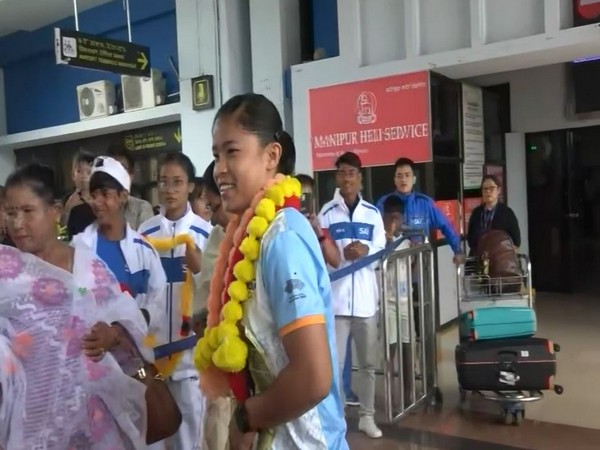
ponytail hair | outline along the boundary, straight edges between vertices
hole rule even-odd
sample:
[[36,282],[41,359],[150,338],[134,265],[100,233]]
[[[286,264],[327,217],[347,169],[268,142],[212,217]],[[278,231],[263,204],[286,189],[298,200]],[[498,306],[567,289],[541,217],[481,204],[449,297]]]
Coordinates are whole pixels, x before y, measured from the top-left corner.
[[281,145],[282,149],[282,154],[278,166],[278,172],[284,175],[291,175],[295,172],[296,154],[295,145],[292,138],[290,134],[283,130],[278,134],[276,134],[276,141]]
[[280,144],[282,151],[277,171],[285,175],[292,175],[295,169],[296,155],[295,145],[290,134],[283,130],[283,123],[280,115],[274,104],[263,95],[251,93],[234,96],[222,105],[216,114],[213,125],[222,117],[235,116],[236,122],[246,131],[256,135],[263,147],[275,142]]

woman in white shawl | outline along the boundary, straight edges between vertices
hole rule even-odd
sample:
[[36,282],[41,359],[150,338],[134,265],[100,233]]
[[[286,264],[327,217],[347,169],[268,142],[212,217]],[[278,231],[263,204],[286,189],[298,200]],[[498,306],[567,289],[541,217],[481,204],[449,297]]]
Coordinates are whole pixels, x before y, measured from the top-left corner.
[[[118,284],[106,265],[89,250],[69,247],[57,240],[56,231],[60,211],[55,202],[54,174],[51,169],[36,165],[29,165],[13,173],[7,181],[5,193],[7,229],[17,248],[0,246],[0,448],[15,450],[92,450],[145,449],[146,421],[145,386],[131,377],[143,363],[141,356],[151,361],[152,353],[140,343],[148,331],[145,321],[134,299],[121,292]],[[132,354],[131,339],[142,352]]]

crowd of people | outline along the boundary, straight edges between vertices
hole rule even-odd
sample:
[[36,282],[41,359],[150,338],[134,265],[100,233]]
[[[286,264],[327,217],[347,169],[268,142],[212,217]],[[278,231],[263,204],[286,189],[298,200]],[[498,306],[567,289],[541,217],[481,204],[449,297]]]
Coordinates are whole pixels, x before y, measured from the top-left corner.
[[[460,261],[463,257],[458,235],[425,195],[414,192],[414,164],[404,157],[396,162],[396,191],[373,206],[361,196],[362,168],[359,156],[350,152],[341,155],[335,163],[336,193],[318,212],[312,203],[312,177],[295,174],[295,147],[274,104],[260,94],[234,96],[219,109],[213,123],[212,161],[201,178],[187,155],[173,152],[161,160],[159,176],[160,207],[155,211],[149,203],[130,195],[134,162],[128,153],[114,147],[99,157],[80,153],[73,161],[74,192],[60,200],[52,169],[34,163],[18,168],[9,176],[0,197],[0,449],[113,449],[348,449],[344,406],[359,405],[359,429],[372,439],[383,436],[375,420],[375,374],[380,294],[374,265],[365,266],[351,275],[330,283],[330,274],[379,251],[402,236],[403,223],[425,231],[441,228]],[[138,375],[150,363],[160,372],[155,381],[165,383],[180,412],[180,425],[169,438],[155,442],[147,441],[151,402]],[[403,346],[410,342],[408,327],[408,286],[387,295],[400,305],[400,334]],[[176,342],[198,335],[197,346],[155,360],[153,347]],[[495,220],[482,218],[479,229],[496,223],[507,214],[499,207]],[[358,376],[352,390],[352,342],[357,360]],[[58,238],[59,223],[66,224],[69,244]],[[489,192],[490,179],[484,181],[484,192]]]

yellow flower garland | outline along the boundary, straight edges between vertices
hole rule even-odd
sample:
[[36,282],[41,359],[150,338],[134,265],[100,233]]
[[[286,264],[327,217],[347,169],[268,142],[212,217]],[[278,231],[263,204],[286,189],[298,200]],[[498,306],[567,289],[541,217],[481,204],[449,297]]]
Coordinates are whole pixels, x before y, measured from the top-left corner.
[[[187,252],[195,250],[195,242],[189,234],[182,234],[173,237],[163,238],[156,238],[144,237],[158,252],[162,253],[167,252],[180,245],[185,244]],[[191,317],[192,313],[192,303],[194,286],[191,272],[186,269],[184,285],[181,292],[180,305],[180,313],[182,317]],[[173,373],[183,354],[181,352],[154,362],[157,369],[164,377],[168,377]],[[148,337],[146,344],[154,346],[156,340],[152,337]]]
[[207,328],[204,335],[198,342],[194,352],[194,363],[200,371],[205,371],[213,364],[218,368],[226,372],[233,373],[241,372],[246,366],[248,355],[248,348],[246,343],[240,335],[240,323],[244,316],[243,303],[249,299],[256,277],[256,264],[259,256],[261,240],[276,215],[277,210],[285,205],[285,198],[301,196],[301,185],[297,179],[287,176],[282,180],[272,185],[265,191],[264,196],[258,203],[254,210],[254,215],[247,225],[245,237],[238,248],[245,258],[235,264],[232,270],[234,279],[227,288],[227,299],[221,311],[221,322],[215,327]]

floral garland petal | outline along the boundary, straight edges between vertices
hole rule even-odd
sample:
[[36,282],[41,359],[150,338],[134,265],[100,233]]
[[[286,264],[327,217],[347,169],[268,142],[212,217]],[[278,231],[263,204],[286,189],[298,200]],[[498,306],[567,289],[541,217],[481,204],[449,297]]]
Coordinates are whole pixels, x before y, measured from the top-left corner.
[[221,246],[210,289],[208,305],[209,310],[208,325],[204,336],[198,342],[194,351],[194,363],[202,373],[200,386],[209,398],[225,396],[231,391],[238,401],[243,401],[249,396],[247,380],[248,345],[240,335],[239,328],[244,315],[242,303],[248,300],[256,277],[256,263],[259,257],[261,240],[279,210],[285,207],[300,208],[301,186],[297,179],[278,174],[255,197],[249,209],[240,217],[230,223]]

